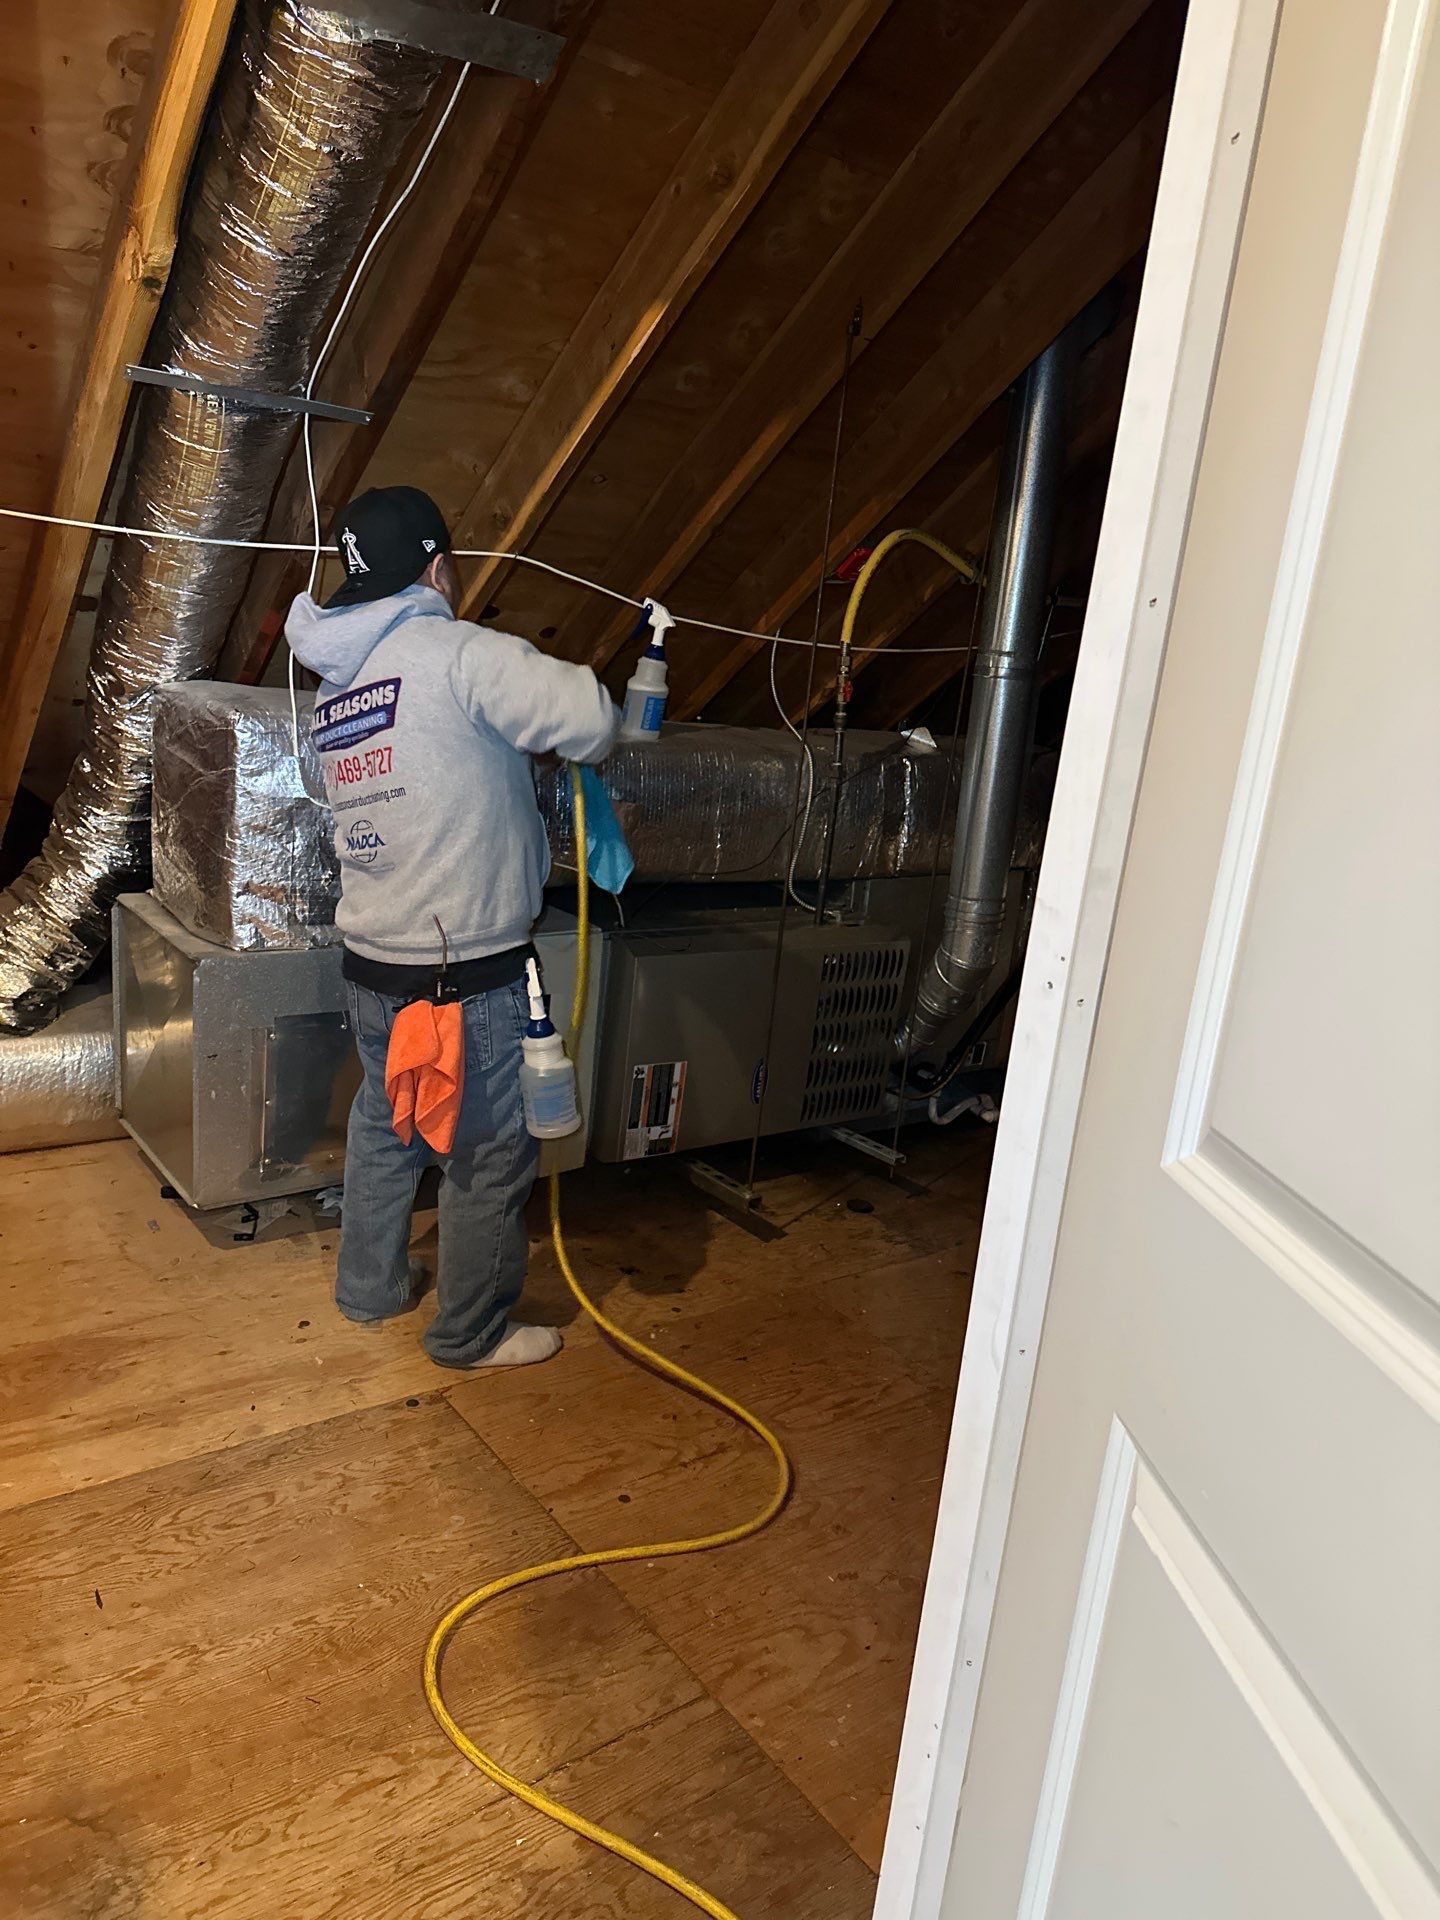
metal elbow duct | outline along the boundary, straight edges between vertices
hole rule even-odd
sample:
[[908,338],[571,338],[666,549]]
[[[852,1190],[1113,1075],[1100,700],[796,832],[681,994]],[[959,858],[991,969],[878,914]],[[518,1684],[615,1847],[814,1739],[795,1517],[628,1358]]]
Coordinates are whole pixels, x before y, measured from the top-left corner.
[[[438,60],[394,45],[367,41],[337,16],[293,0],[245,0],[204,129],[182,212],[180,245],[148,353],[149,364],[263,392],[298,393],[306,380],[313,341],[368,228],[398,153],[439,71]],[[116,541],[96,623],[83,742],[44,848],[0,902],[0,1029],[31,1032],[53,1017],[59,996],[105,945],[109,907],[117,893],[148,881],[152,695],[158,685],[207,675],[244,586],[251,558],[246,552],[123,537]],[[138,396],[133,459],[119,510],[123,524],[243,540],[258,537],[296,427],[293,415],[147,386]]]
[[1073,351],[1068,330],[1029,366],[1015,393],[1004,445],[996,503],[996,529],[973,681],[949,887],[937,950],[921,978],[907,1036],[910,1047],[934,1046],[977,996],[995,967],[1030,742],[1033,697],[1064,454],[1065,413]]

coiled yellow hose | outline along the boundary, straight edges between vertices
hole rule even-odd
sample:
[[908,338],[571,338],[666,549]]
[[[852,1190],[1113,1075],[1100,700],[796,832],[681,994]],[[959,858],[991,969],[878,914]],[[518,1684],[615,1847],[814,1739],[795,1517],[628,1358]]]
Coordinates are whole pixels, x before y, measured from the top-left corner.
[[[632,1336],[610,1319],[587,1295],[570,1262],[562,1233],[559,1174],[551,1173],[549,1190],[552,1240],[558,1264],[579,1305],[613,1342],[647,1366],[711,1402],[756,1434],[770,1450],[777,1471],[774,1489],[761,1510],[748,1520],[727,1529],[705,1535],[576,1554],[513,1572],[476,1589],[452,1606],[435,1626],[424,1654],[424,1693],[437,1722],[459,1751],[488,1779],[532,1808],[655,1877],[715,1920],[738,1920],[731,1909],[675,1869],[508,1771],[469,1737],[447,1709],[440,1685],[440,1666],[444,1645],[462,1622],[492,1599],[556,1575],[620,1563],[708,1551],[737,1542],[762,1531],[781,1510],[791,1489],[793,1469],[775,1433],[743,1405]],[[589,988],[589,909],[584,800],[578,769],[571,769],[578,882],[578,955],[570,1034],[572,1056],[576,1050]]]

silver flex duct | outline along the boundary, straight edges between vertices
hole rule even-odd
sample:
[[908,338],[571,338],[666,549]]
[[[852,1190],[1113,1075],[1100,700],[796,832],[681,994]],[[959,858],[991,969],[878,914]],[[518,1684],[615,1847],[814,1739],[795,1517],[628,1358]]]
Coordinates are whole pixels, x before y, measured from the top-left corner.
[[116,1117],[114,1011],[110,992],[84,985],[68,995],[57,1017],[41,1034],[0,1036],[0,1154],[101,1140],[119,1136],[122,1130]]
[[[290,0],[246,0],[218,82],[184,203],[179,250],[146,359],[149,364],[267,393],[298,393],[304,386],[314,339],[360,246],[401,146],[437,77],[437,60],[393,45],[365,42],[337,16]],[[101,600],[90,667],[85,737],[43,850],[0,901],[0,1029],[31,1032],[52,1018],[60,992],[87,968],[106,942],[108,909],[117,892],[144,885],[148,876],[152,697],[157,685],[207,675],[246,581],[250,558],[245,552],[123,537],[117,539]],[[123,523],[236,539],[257,538],[296,425],[289,415],[149,386],[137,396],[134,455],[118,515]]]
[[1065,410],[1072,352],[1064,334],[1030,366],[1016,390],[1003,449],[995,515],[996,529],[975,666],[949,886],[938,947],[920,982],[908,1038],[913,1047],[933,1046],[978,995],[995,966],[1030,744],[1032,704],[1064,453]]

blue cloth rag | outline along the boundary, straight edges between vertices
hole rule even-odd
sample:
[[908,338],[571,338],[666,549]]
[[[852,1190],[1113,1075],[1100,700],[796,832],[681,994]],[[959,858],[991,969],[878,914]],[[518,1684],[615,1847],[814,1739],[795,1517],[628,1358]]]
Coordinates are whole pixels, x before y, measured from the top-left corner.
[[580,768],[586,815],[586,863],[590,878],[596,886],[614,895],[619,894],[634,871],[634,861],[614,809],[596,770],[587,764]]

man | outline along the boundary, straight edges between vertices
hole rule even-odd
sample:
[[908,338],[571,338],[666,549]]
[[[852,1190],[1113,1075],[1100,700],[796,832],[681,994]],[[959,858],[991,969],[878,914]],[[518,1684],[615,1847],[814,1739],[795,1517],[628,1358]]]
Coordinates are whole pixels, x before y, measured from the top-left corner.
[[[364,1075],[349,1121],[336,1303],[350,1320],[374,1324],[413,1305],[407,1248],[415,1189],[427,1164],[441,1165],[437,1310],[424,1341],[435,1362],[454,1369],[525,1364],[552,1357],[562,1344],[557,1330],[509,1322],[522,1289],[529,1247],[523,1214],[536,1169],[537,1146],[524,1125],[519,1078],[529,936],[541,907],[550,854],[531,779],[529,755],[550,752],[585,763],[603,759],[618,728],[615,706],[589,669],[547,657],[521,639],[463,622],[448,530],[434,502],[414,488],[392,487],[363,493],[341,515],[336,531],[347,578],[323,609],[305,592],[294,601],[285,632],[297,659],[322,677],[311,728],[334,817],[343,896],[337,914],[352,1021]],[[441,1158],[418,1135],[406,1146],[394,1131],[385,1085],[386,1052],[395,1016],[408,1001],[433,995],[441,968],[464,1002],[464,1096],[452,1151]]]

